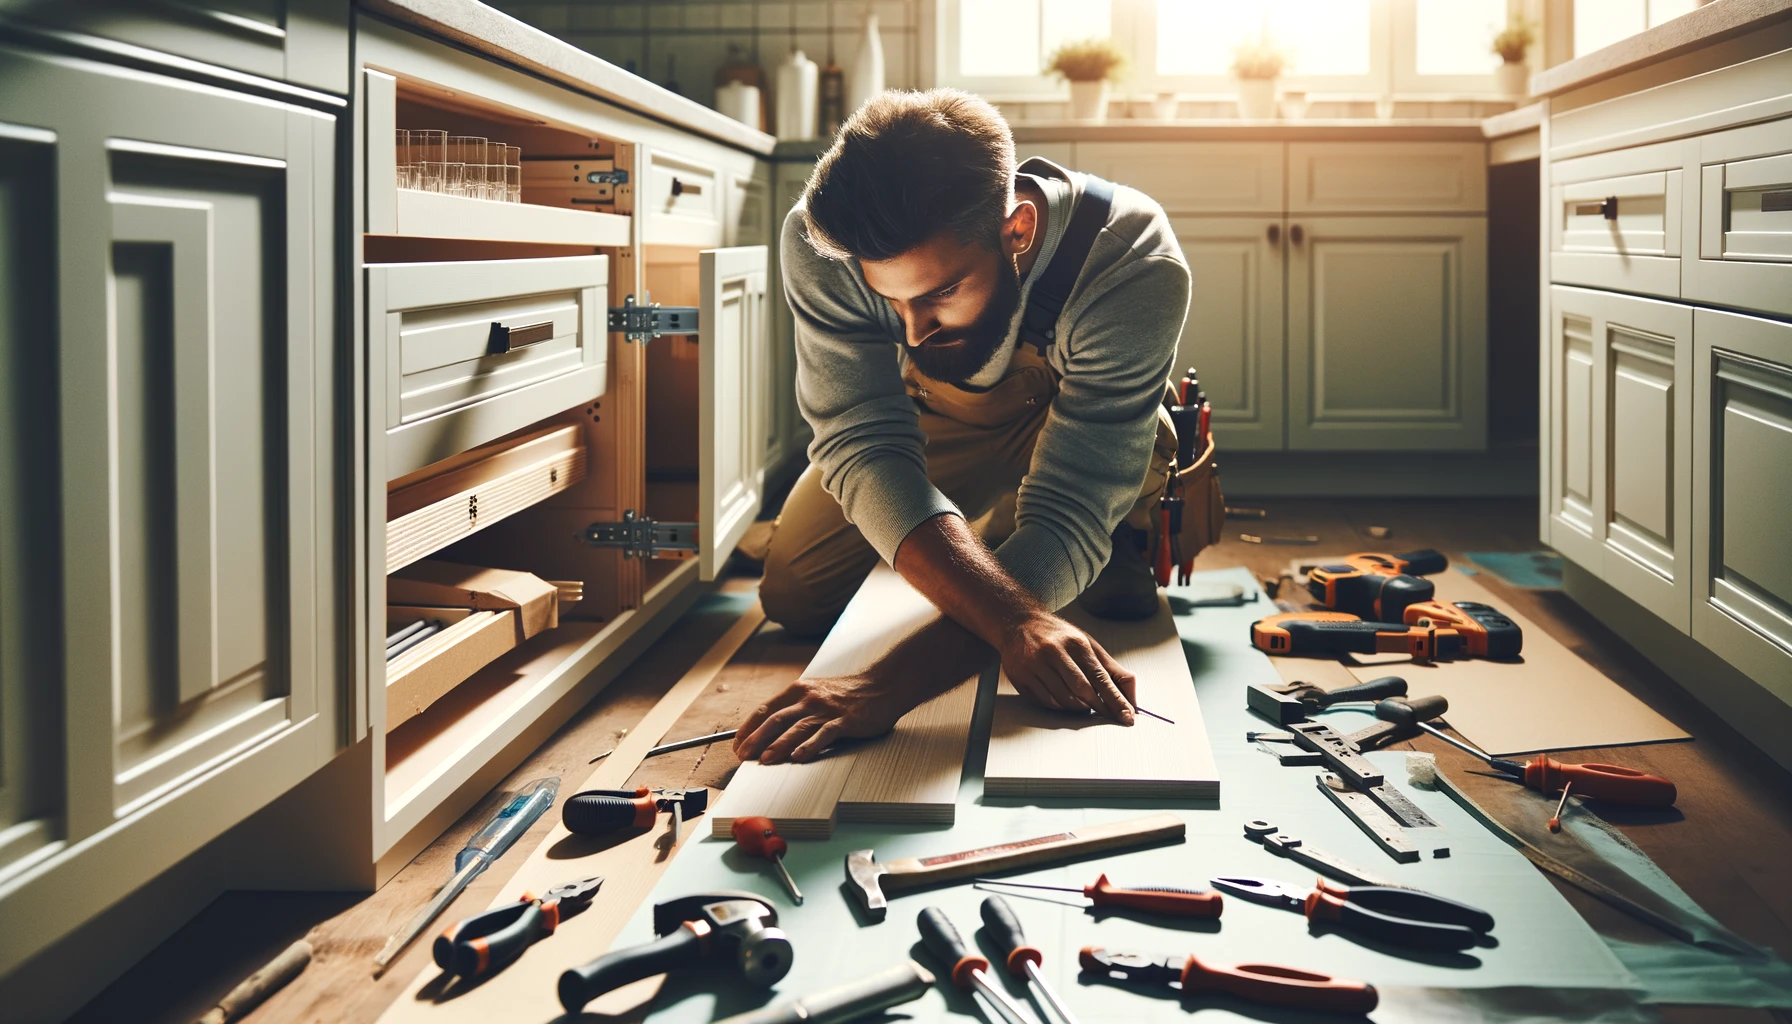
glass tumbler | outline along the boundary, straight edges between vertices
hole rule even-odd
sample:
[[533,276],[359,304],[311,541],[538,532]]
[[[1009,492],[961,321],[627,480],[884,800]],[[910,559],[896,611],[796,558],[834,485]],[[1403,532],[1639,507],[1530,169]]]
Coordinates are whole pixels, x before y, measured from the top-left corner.
[[488,141],[485,150],[485,198],[490,201],[506,202],[508,198],[507,177],[505,159],[506,145],[500,142]]
[[396,179],[396,187],[403,189],[411,189],[415,187],[412,181],[414,164],[411,153],[410,132],[405,129],[395,129],[394,147]]
[[461,136],[449,136],[448,141],[448,189],[451,194],[474,198],[483,198],[484,188],[484,150],[486,141],[483,137]]
[[443,130],[412,130],[409,134],[412,164],[417,168],[414,187],[423,191],[442,193],[447,191],[447,132]]
[[511,203],[521,203],[521,186],[520,147],[506,145],[505,150],[505,160],[506,200]]

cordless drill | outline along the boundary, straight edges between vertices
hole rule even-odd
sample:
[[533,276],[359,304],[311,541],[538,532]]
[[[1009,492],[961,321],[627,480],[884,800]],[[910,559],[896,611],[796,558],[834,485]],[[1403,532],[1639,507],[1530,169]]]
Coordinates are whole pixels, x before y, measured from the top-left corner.
[[1522,648],[1522,632],[1518,625],[1492,607],[1481,603],[1428,601],[1406,607],[1403,622],[1368,621],[1343,612],[1319,610],[1278,614],[1252,623],[1252,645],[1271,654],[1336,656],[1343,654],[1403,653],[1418,661],[1437,661],[1473,657],[1502,660],[1516,659]]
[[1435,585],[1421,577],[1445,570],[1448,565],[1446,556],[1436,550],[1425,549],[1399,554],[1365,552],[1350,554],[1342,562],[1311,567],[1308,571],[1308,587],[1311,598],[1322,606],[1369,620],[1399,622],[1407,606],[1434,600]]

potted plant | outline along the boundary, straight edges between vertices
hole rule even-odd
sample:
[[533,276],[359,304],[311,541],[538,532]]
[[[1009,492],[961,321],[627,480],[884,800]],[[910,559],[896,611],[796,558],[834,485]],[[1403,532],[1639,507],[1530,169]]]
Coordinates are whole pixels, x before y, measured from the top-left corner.
[[1500,56],[1503,62],[1496,72],[1497,80],[1502,92],[1514,98],[1523,98],[1529,94],[1529,68],[1526,62],[1527,52],[1535,40],[1534,29],[1528,21],[1514,16],[1505,28],[1495,36],[1492,45],[1492,51]]
[[1241,118],[1256,120],[1272,119],[1275,115],[1276,81],[1287,67],[1287,55],[1266,36],[1260,36],[1257,40],[1244,43],[1235,48],[1232,71],[1239,84],[1239,108]]
[[1068,81],[1071,95],[1071,115],[1073,119],[1098,123],[1104,120],[1108,108],[1110,85],[1122,75],[1126,60],[1124,55],[1109,39],[1097,38],[1064,44],[1050,56],[1046,71]]

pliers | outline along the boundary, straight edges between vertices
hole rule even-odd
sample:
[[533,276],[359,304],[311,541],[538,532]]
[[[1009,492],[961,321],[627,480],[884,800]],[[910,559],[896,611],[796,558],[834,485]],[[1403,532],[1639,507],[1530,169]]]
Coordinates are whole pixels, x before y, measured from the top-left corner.
[[588,790],[577,793],[567,799],[562,811],[564,824],[571,833],[589,836],[602,836],[626,828],[651,829],[660,811],[670,811],[672,815],[672,844],[678,844],[684,819],[702,814],[708,809],[709,789],[702,787],[687,789],[653,789],[641,787],[634,790]]
[[539,898],[526,891],[517,903],[472,915],[446,930],[436,938],[433,949],[434,960],[445,972],[472,981],[502,968],[517,959],[526,948],[555,931],[562,920],[587,906],[600,888],[603,879],[596,876],[555,886]]
[[1304,913],[1310,922],[1334,924],[1369,937],[1394,944],[1445,950],[1462,950],[1477,945],[1483,935],[1494,928],[1494,917],[1479,908],[1419,890],[1374,886],[1343,887],[1318,878],[1315,889],[1303,890],[1269,879],[1241,876],[1211,878],[1214,887],[1248,900]]
[[1260,1004],[1343,1013],[1366,1014],[1378,1005],[1377,989],[1365,982],[1271,964],[1209,964],[1191,955],[1162,955],[1084,947],[1078,959],[1083,970],[1111,980],[1152,985],[1179,984],[1185,997],[1201,993],[1217,993]]

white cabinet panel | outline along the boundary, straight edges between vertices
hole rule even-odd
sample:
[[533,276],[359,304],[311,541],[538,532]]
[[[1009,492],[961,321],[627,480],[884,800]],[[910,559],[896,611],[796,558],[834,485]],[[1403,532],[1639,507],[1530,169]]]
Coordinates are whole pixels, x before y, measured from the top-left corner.
[[1173,370],[1177,378],[1190,366],[1196,367],[1213,407],[1213,431],[1221,448],[1278,450],[1284,446],[1283,361],[1284,356],[1282,225],[1278,218],[1174,218],[1171,223],[1191,271],[1193,291]]
[[1548,346],[1551,421],[1547,505],[1550,543],[1569,557],[1591,568],[1602,559],[1595,537],[1595,509],[1604,497],[1604,481],[1595,474],[1596,421],[1594,389],[1597,374],[1593,338],[1600,310],[1600,293],[1557,287],[1552,289],[1551,333]]
[[1684,267],[1684,293],[1689,299],[1782,315],[1792,315],[1792,119],[1784,119],[1712,135],[1699,140],[1701,168],[1697,213],[1698,251],[1687,255]]
[[1295,220],[1288,227],[1288,445],[1294,449],[1436,450],[1482,448],[1486,435],[1485,378],[1486,226],[1482,218],[1317,218]]
[[715,579],[760,508],[764,487],[765,417],[769,404],[769,356],[765,313],[767,250],[762,246],[703,251],[700,264],[701,281],[699,395],[699,553],[701,579]]
[[1687,188],[1697,189],[1686,169],[1693,152],[1689,143],[1667,143],[1551,164],[1548,200],[1550,279],[1556,283],[1584,285],[1670,297],[1681,295],[1681,269]]
[[1279,215],[1283,206],[1283,146],[1279,143],[1234,142],[1214,143],[1124,142],[1099,143],[1085,142],[1076,144],[1076,169],[1143,191],[1169,213],[1266,214]]
[[697,246],[716,246],[724,241],[724,201],[720,172],[708,163],[663,150],[650,150],[647,155],[645,179],[638,194],[636,213],[644,217],[643,239],[646,243]]
[[1483,143],[1430,142],[1400,143],[1382,141],[1369,143],[1331,142],[1288,144],[1288,213],[1293,214],[1410,213],[1477,213],[1486,210],[1486,149]]
[[1695,638],[1786,701],[1792,702],[1792,541],[1792,507],[1785,498],[1792,483],[1792,325],[1734,314],[1699,309],[1695,322],[1694,518],[1692,632]]

